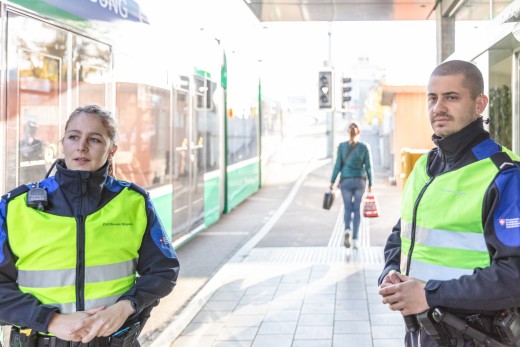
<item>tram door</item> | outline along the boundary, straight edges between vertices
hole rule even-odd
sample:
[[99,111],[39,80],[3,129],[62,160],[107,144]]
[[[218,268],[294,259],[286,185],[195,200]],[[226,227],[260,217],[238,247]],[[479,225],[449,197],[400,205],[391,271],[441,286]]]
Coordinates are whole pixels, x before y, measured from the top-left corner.
[[194,99],[192,103],[191,140],[190,152],[193,170],[193,180],[192,189],[193,198],[192,202],[193,216],[193,229],[204,225],[204,175],[206,171],[205,148],[206,150],[205,135],[207,124],[207,100],[208,90],[206,78],[196,75],[194,78],[194,87],[195,92]]
[[173,160],[173,214],[172,219],[173,239],[177,238],[182,235],[190,231],[191,222],[190,199],[191,176],[189,152],[189,129],[190,98],[189,89],[189,78],[182,75],[174,91],[173,106],[173,135],[172,133],[174,151]]
[[43,179],[52,162],[59,156],[61,138],[65,119],[70,109],[87,100],[92,100],[104,107],[108,89],[102,81],[109,70],[111,56],[110,47],[33,18],[9,11],[7,15],[7,97],[6,101],[7,111],[6,134],[6,190],[11,189],[22,183],[36,182]]
[[[173,141],[174,145],[173,172],[173,240],[187,233],[199,230],[204,226],[204,198],[205,146],[203,134],[206,118],[205,103],[207,92],[204,87],[206,83],[204,79],[193,79],[194,85],[190,87],[190,78],[182,75],[174,91]],[[190,95],[190,90],[195,91]]]

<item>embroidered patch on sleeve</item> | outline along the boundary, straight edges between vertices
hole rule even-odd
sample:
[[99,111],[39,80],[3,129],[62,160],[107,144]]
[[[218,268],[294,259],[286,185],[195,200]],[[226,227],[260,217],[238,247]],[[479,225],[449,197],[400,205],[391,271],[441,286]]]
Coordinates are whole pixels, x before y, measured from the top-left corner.
[[520,173],[518,169],[516,170],[511,170],[500,175],[495,182],[499,191],[499,202],[494,213],[494,227],[497,238],[504,244],[508,246],[515,247],[520,246],[520,195],[518,194],[520,191]]

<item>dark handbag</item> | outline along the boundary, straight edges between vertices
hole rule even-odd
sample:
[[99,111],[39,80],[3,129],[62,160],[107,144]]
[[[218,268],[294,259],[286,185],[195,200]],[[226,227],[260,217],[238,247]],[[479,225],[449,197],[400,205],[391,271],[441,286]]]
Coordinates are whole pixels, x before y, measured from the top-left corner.
[[332,189],[324,194],[323,203],[323,208],[327,210],[329,210],[331,207],[334,201],[335,197],[334,191]]
[[[323,203],[323,208],[327,210],[329,210],[334,202],[335,194],[333,190],[330,190],[324,194]],[[357,143],[354,143],[349,149],[347,153],[341,162],[342,166],[343,167],[350,156],[353,152],[357,145]]]

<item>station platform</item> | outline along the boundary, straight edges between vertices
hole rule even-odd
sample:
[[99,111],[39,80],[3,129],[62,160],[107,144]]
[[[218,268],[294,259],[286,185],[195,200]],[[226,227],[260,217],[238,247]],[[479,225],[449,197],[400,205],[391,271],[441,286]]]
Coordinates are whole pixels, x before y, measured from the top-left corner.
[[401,189],[387,183],[385,173],[376,173],[373,190],[378,200],[380,216],[376,218],[363,218],[358,250],[343,247],[343,207],[339,191],[331,211],[321,209],[321,200],[326,188],[332,166],[330,159],[315,160],[305,166],[294,159],[294,165],[280,165],[279,170],[270,170],[270,183],[204,232],[205,237],[214,237],[214,246],[219,248],[219,236],[255,231],[233,254],[160,332],[149,346],[154,347],[214,347],[241,346],[264,347],[349,347],[383,347],[403,346],[405,328],[401,314],[391,311],[382,303],[378,293],[377,279],[383,267],[383,247],[387,236],[398,219]]
[[[383,265],[383,240],[374,240],[378,234],[387,235],[397,220],[396,208],[399,204],[400,191],[397,187],[386,185],[383,179],[377,178],[373,190],[377,195],[381,216],[369,220],[363,219],[359,246],[358,250],[346,249],[343,245],[342,203],[339,194],[331,211],[324,210],[320,207],[324,184],[319,176],[329,174],[330,163],[319,163],[299,179],[274,213],[272,209],[272,189],[262,189],[242,205],[211,228],[208,233],[221,233],[259,228],[257,233],[237,251],[199,291],[152,343],[152,347],[259,346],[277,347],[330,346],[380,347],[402,346],[405,329],[401,315],[391,311],[382,303],[378,293],[377,280]],[[308,228],[320,228],[319,220],[324,218],[335,219],[326,245],[306,247],[261,245],[277,224],[293,225],[288,232],[305,234]],[[317,216],[313,224],[308,220],[309,214],[298,213],[305,201],[312,205]],[[322,193],[316,195],[316,187]],[[303,220],[306,224],[299,228]]]

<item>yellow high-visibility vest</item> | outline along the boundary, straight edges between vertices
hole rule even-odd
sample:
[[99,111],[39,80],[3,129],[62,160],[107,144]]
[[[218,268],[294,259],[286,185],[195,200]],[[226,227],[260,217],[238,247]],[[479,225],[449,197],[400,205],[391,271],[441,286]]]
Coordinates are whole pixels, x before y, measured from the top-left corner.
[[82,305],[84,310],[114,304],[120,296],[131,288],[135,283],[138,254],[147,225],[146,205],[145,198],[139,193],[126,187],[120,193],[99,210],[83,218],[59,216],[37,210],[26,206],[26,193],[14,198],[8,203],[7,226],[9,244],[17,260],[15,264],[18,271],[17,283],[22,292],[32,294],[43,304],[58,307],[61,313],[76,312]]
[[[426,281],[431,279],[446,280],[458,278],[463,275],[471,275],[476,267],[484,268],[490,265],[490,259],[483,233],[483,202],[488,188],[500,171],[490,158],[479,160],[456,170],[443,173],[433,178],[427,174],[427,153],[418,160],[403,190],[401,209],[401,273],[406,272],[412,237],[412,231],[415,223],[414,245],[409,270],[410,276]],[[503,148],[509,155],[518,160],[518,156]]]

